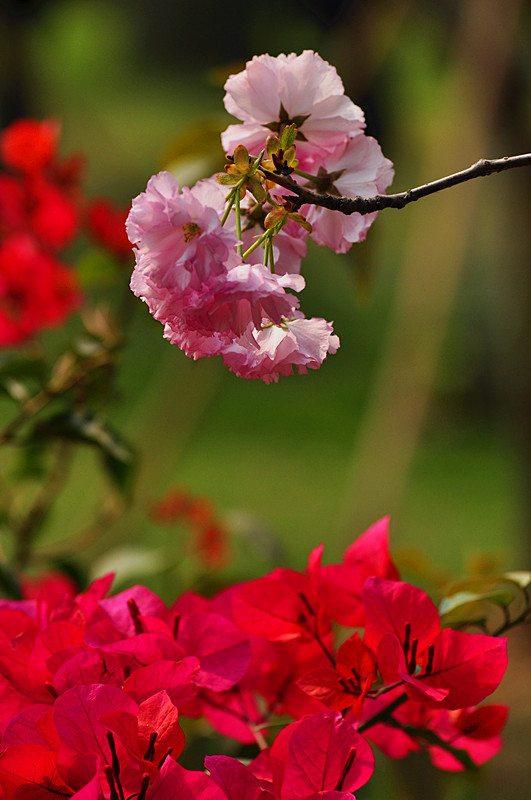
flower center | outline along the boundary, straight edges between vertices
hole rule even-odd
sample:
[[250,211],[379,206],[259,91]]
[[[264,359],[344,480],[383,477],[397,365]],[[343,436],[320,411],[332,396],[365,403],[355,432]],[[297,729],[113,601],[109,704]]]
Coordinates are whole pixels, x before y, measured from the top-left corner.
[[198,224],[194,222],[190,222],[183,225],[182,228],[184,236],[184,241],[187,243],[198,237],[202,232],[202,230]]

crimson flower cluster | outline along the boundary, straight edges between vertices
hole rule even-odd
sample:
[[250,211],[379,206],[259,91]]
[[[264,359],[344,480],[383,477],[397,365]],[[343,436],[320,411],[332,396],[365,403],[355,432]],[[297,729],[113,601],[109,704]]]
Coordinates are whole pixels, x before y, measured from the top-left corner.
[[84,229],[96,242],[118,258],[130,258],[130,247],[124,230],[125,212],[114,208],[108,201],[100,200],[89,203],[83,196],[81,189],[82,159],[76,156],[64,159],[58,158],[59,125],[52,121],[21,119],[9,126],[0,136],[0,155],[4,168],[0,173],[0,346],[7,347],[19,344],[37,335],[41,330],[60,325],[81,304],[81,294],[75,272],[64,260],[64,251]]
[[[262,578],[232,587],[209,599],[187,591],[168,608],[156,594],[139,585],[108,598],[112,575],[100,579],[79,595],[66,591],[64,582],[47,581],[26,600],[0,600],[0,797],[9,800],[17,796],[39,800],[70,797],[79,800],[199,800],[352,800],[352,793],[370,779],[375,764],[370,741],[393,758],[426,747],[435,764],[444,769],[461,769],[467,763],[481,764],[498,750],[507,709],[498,705],[475,706],[496,688],[506,668],[506,640],[441,628],[438,611],[424,592],[401,581],[389,555],[387,520],[379,521],[348,548],[340,565],[321,565],[322,546],[312,552],[305,572],[279,568]],[[205,719],[212,728],[237,743],[256,743],[261,749],[250,765],[220,754],[206,758],[206,772],[188,770],[178,762],[186,744],[180,721],[185,717]],[[333,624],[365,630],[350,633],[336,649]]]

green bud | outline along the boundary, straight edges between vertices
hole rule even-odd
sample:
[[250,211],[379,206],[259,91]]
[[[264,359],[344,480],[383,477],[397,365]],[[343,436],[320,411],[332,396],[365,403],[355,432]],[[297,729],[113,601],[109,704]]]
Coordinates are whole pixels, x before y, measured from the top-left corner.
[[294,143],[297,136],[297,129],[295,124],[290,124],[283,130],[280,142],[280,147],[285,151],[292,147]]

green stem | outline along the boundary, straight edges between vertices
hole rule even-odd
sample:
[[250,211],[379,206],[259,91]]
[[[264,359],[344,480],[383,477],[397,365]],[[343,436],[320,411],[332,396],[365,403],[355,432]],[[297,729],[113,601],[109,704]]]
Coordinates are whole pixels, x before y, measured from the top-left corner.
[[241,239],[242,235],[241,222],[240,193],[239,184],[237,190],[235,194],[235,203],[236,225],[236,233],[238,241],[237,248],[237,254],[242,258],[243,250]]
[[234,187],[227,195],[226,200],[227,206],[221,220],[221,226],[223,227],[228,218],[231,210],[234,203],[235,197],[236,195]]
[[272,237],[271,237],[268,242],[269,267],[272,274],[276,273],[275,272],[275,267],[273,247],[273,241]]
[[295,168],[294,173],[310,181],[315,183],[317,180],[317,176],[316,176]]
[[254,244],[242,255],[242,260],[244,260],[255,250],[266,241],[266,239],[270,238],[271,234],[270,230],[268,230],[256,240]]

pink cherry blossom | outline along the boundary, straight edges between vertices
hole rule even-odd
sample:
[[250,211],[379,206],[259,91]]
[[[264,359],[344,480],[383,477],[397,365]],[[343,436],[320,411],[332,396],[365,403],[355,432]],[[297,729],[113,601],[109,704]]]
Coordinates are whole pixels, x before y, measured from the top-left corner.
[[230,370],[239,376],[247,379],[258,378],[266,383],[277,382],[281,375],[285,376],[293,374],[294,366],[300,374],[305,374],[309,368],[318,369],[328,354],[334,354],[339,346],[339,338],[332,334],[332,324],[318,318],[298,318],[291,320],[286,320],[280,325],[269,325],[260,330],[250,329],[223,350],[223,360]]
[[[308,233],[303,227],[289,219],[273,240],[275,272],[278,276],[285,273],[299,273],[302,259],[306,256]],[[242,220],[242,235],[243,251],[248,250],[254,243],[256,237],[264,234],[263,220],[272,207],[269,203],[265,203],[261,214],[257,213],[258,209],[256,203],[248,192],[241,202]],[[198,182],[190,190],[193,195],[206,206],[215,208],[221,218],[225,210],[227,188],[220,185],[214,176]],[[264,264],[264,251],[263,246],[259,246],[245,259],[249,264]],[[233,209],[229,214],[224,227],[236,234],[236,217]],[[283,194],[281,187],[276,187],[275,194]]]
[[[358,196],[367,198],[383,192],[391,184],[394,173],[392,162],[385,158],[377,141],[361,133],[349,140],[342,152],[336,152],[324,158],[320,166],[326,173],[338,176],[333,179],[333,185],[340,195],[352,198]],[[339,253],[347,252],[353,243],[363,241],[370,226],[377,216],[377,212],[364,215],[354,213],[348,216],[331,210],[316,206],[303,206],[303,212],[312,226],[311,238],[319,245],[326,246]]]
[[274,275],[263,265],[243,263],[229,270],[226,275],[213,279],[199,292],[189,292],[184,299],[181,315],[190,329],[198,331],[207,335],[212,332],[224,333],[231,339],[244,333],[251,323],[258,328],[264,319],[279,325],[284,317],[292,317],[299,304],[298,298],[284,290],[288,288],[298,292],[304,288],[305,282],[301,275]]
[[319,156],[331,152],[345,144],[347,138],[365,127],[363,112],[345,95],[342,82],[334,68],[313,51],[307,50],[300,54],[281,54],[275,58],[268,55],[257,56],[248,62],[244,71],[230,76],[225,85],[226,94],[224,101],[228,112],[243,121],[243,125],[230,125],[222,135],[222,142],[226,152],[232,153],[237,144],[243,144],[256,156],[264,146],[267,136],[282,125],[295,122],[303,138],[297,142],[297,156],[303,169],[307,167]]
[[216,209],[205,205],[185,186],[180,192],[177,182],[169,172],[161,172],[151,178],[145,191],[134,199],[126,224],[126,230],[131,241],[136,247],[136,266],[131,281],[131,287],[134,293],[145,301],[156,318],[161,318],[161,306],[180,295],[189,287],[198,289],[210,276],[224,274],[230,257],[237,258],[234,249],[236,238],[234,233],[221,227],[220,215]]

